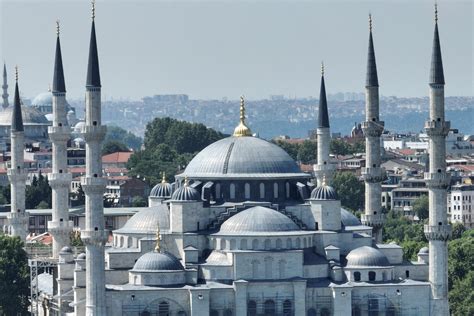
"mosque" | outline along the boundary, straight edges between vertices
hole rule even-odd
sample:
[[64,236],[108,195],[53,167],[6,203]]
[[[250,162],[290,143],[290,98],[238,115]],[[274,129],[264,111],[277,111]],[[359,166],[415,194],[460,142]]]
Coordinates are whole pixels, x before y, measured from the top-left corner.
[[[444,81],[436,10],[436,18],[430,79],[431,116],[425,127],[431,140],[429,172],[426,179],[430,192],[430,219],[424,230],[430,244],[418,252],[418,261],[403,260],[403,248],[395,244],[382,244],[383,217],[380,190],[383,172],[380,166],[380,138],[384,124],[379,118],[378,82],[371,17],[366,84],[366,120],[361,124],[366,140],[367,166],[363,173],[366,189],[366,206],[361,221],[342,207],[336,191],[330,186],[335,169],[329,158],[330,124],[322,66],[317,135],[318,143],[317,185],[313,184],[311,176],[300,171],[295,161],[279,147],[253,135],[245,120],[245,101],[241,98],[240,121],[231,136],[213,143],[197,154],[173,184],[164,179],[151,190],[148,207],[142,209],[111,235],[104,229],[102,198],[105,186],[100,157],[100,146],[105,134],[105,127],[101,125],[100,78],[95,22],[94,4],[86,85],[86,120],[80,128],[87,148],[87,171],[81,181],[86,197],[86,229],[80,232],[87,252],[75,256],[69,244],[69,235],[73,228],[67,213],[67,189],[71,179],[64,166],[64,145],[71,132],[67,125],[66,91],[58,30],[52,94],[54,118],[49,133],[53,145],[53,171],[48,175],[53,191],[53,217],[48,226],[53,237],[53,257],[36,260],[31,265],[55,266],[48,289],[39,294],[33,292],[44,280],[44,273],[32,281],[32,311],[39,315],[191,315],[195,316],[294,315],[449,315],[447,296],[447,242],[450,232],[446,211],[446,169],[443,152],[448,123],[444,119]],[[21,166],[23,129],[17,77],[12,122],[12,141],[16,149],[9,174],[12,185],[12,212],[10,218],[10,234],[24,237],[27,220],[24,205],[24,172]]]

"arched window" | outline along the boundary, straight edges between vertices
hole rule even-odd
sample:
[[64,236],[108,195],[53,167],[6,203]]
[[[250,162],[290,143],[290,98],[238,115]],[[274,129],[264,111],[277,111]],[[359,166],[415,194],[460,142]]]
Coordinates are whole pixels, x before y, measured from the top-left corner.
[[287,199],[290,198],[290,186],[289,182],[286,182],[285,186],[286,192],[286,197]]
[[159,303],[159,309],[158,316],[170,316],[170,306],[168,302],[162,301],[164,302]]
[[259,261],[255,260],[253,261],[252,262],[252,277],[254,278],[258,278],[259,276]]
[[405,271],[406,277],[407,278],[411,277],[410,276],[410,271],[408,270]]
[[260,199],[264,199],[265,197],[265,185],[264,183],[260,183],[259,187],[260,193]]
[[250,300],[247,305],[247,315],[250,316],[256,316],[257,314],[257,305],[255,301],[251,300]]
[[226,241],[225,239],[221,239],[220,242],[220,249],[223,250],[225,249]]
[[292,249],[293,245],[292,247],[292,240],[291,238],[287,238],[286,245],[286,246],[288,249]]
[[278,197],[278,192],[279,186],[278,188],[278,183],[275,182],[273,186],[273,195],[274,199],[277,199]]
[[376,273],[373,271],[369,271],[368,275],[369,277],[369,281],[375,281],[376,279]]
[[316,315],[316,310],[314,308],[310,308],[309,310],[308,308],[307,315],[308,316],[316,316],[317,314]]
[[300,239],[299,236],[296,240],[296,248],[299,249],[301,245]]
[[267,257],[264,259],[265,265],[265,278],[270,279],[273,277],[273,258],[269,257]]
[[216,199],[220,199],[221,197],[221,184],[219,183],[217,183],[215,187],[215,193]]
[[280,260],[278,263],[279,278],[281,279],[285,278],[286,272],[285,274],[286,266],[286,261],[284,260]]
[[236,248],[236,241],[235,239],[231,239],[230,242],[230,250],[235,250]]
[[276,249],[281,249],[282,247],[282,243],[281,239],[278,238],[276,241]]
[[258,250],[259,244],[259,243],[258,239],[254,239],[252,242],[252,250]]
[[244,189],[245,195],[245,199],[250,199],[250,185],[249,183],[245,183]]
[[285,316],[289,316],[293,315],[293,313],[292,302],[289,300],[285,300],[283,303],[283,315]]
[[233,316],[233,311],[231,309],[227,309],[225,310],[223,315],[226,316]]
[[217,310],[211,309],[210,312],[210,316],[219,316],[219,312]]
[[247,241],[246,239],[242,239],[240,243],[240,249],[243,250],[247,250]]
[[354,272],[354,281],[360,281],[361,279],[361,273],[359,272]]
[[320,312],[320,315],[323,316],[330,316],[330,310],[327,308],[322,308]]
[[264,242],[264,248],[265,250],[269,250],[271,247],[271,243],[270,239],[266,239]]
[[303,247],[306,248],[307,248],[307,239],[305,238],[303,238]]
[[383,271],[382,275],[383,281],[387,281],[387,272],[385,271]]
[[235,199],[235,184],[233,183],[231,183],[229,188],[230,192],[230,199]]
[[272,316],[276,315],[276,311],[275,302],[272,300],[266,300],[264,304],[264,315],[267,316]]

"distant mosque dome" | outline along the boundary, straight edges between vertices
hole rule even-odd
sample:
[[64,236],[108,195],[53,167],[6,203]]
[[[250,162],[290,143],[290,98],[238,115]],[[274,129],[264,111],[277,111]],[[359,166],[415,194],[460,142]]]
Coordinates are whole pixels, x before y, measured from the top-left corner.
[[[23,123],[25,125],[50,125],[48,120],[43,113],[32,107],[22,106],[21,108]],[[0,112],[0,126],[11,126],[13,106],[11,106]]]
[[301,229],[292,220],[283,214],[275,210],[265,207],[257,206],[242,211],[226,220],[220,227],[219,234],[224,234],[239,235],[251,233],[287,232],[290,231],[298,231]]
[[184,270],[183,266],[177,258],[170,253],[164,252],[151,251],[141,256],[136,262],[132,270],[133,271],[145,271],[149,272],[154,271],[169,271]]
[[37,95],[33,100],[31,104],[31,105],[36,107],[41,106],[51,106],[52,108],[52,92],[50,91],[46,92],[44,92]]
[[346,257],[347,263],[347,267],[380,267],[389,266],[390,264],[386,256],[379,250],[375,248],[367,246],[362,246],[351,251]]

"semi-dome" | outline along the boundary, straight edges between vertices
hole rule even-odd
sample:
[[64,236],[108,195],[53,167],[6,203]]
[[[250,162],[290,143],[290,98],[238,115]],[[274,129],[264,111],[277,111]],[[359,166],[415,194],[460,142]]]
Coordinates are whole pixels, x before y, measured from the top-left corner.
[[341,208],[341,221],[342,225],[347,226],[357,226],[362,225],[359,219],[351,212],[343,208]]
[[318,200],[337,200],[338,198],[336,191],[333,187],[324,184],[322,185],[317,187],[312,191],[311,195],[311,199]]
[[153,234],[157,231],[158,227],[163,230],[169,229],[169,217],[168,215],[169,211],[166,205],[158,205],[141,210],[135,214],[127,221],[123,227],[113,232],[115,233],[122,234]]
[[172,195],[171,200],[178,201],[197,201],[201,200],[199,192],[195,189],[190,186],[186,183],[185,184],[177,189]]
[[206,179],[251,178],[280,178],[284,179],[293,178],[310,178],[308,174],[302,173],[295,161],[280,147],[265,140],[253,136],[241,137],[232,136],[220,140],[208,146],[195,156],[188,165],[183,174],[191,178]]
[[346,257],[347,263],[347,267],[380,267],[389,266],[390,264],[386,256],[379,250],[375,248],[367,246],[362,246],[351,251]]
[[151,251],[141,256],[136,262],[134,266],[132,271],[168,271],[185,270],[179,260],[170,253],[164,252]]
[[275,210],[265,207],[257,206],[242,211],[226,220],[221,226],[219,232],[221,234],[229,234],[233,235],[237,234],[254,233],[285,232],[290,231],[297,231],[301,229],[289,218],[283,214]]
[[[22,113],[23,125],[37,125],[41,124],[48,125],[50,124],[45,115],[36,109],[32,107],[23,106],[21,107]],[[0,126],[10,126],[12,122],[12,113],[13,107],[8,107],[0,112]]]

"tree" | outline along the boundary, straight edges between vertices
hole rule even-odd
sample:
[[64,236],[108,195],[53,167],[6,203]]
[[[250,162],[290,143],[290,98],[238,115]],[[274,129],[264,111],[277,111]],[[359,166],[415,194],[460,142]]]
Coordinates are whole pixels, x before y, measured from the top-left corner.
[[429,200],[427,195],[423,195],[413,202],[413,210],[420,220],[423,220],[429,217]]
[[358,141],[352,144],[342,139],[338,138],[334,139],[332,139],[330,145],[330,152],[335,155],[348,155],[358,153],[364,153],[365,151],[365,141],[363,140]]
[[139,196],[136,196],[132,198],[132,207],[145,207],[147,206],[147,202],[143,197]]
[[74,247],[80,247],[84,246],[84,244],[81,238],[81,236],[80,231],[76,230],[70,233],[70,245]]
[[336,172],[333,180],[332,185],[338,194],[342,206],[351,209],[352,211],[356,211],[363,208],[364,204],[364,196],[365,188],[363,183],[359,181],[355,175],[350,172]]
[[106,142],[105,141],[102,147],[102,155],[105,155],[117,152],[126,152],[130,151],[128,147],[123,143],[119,141],[114,140],[110,140]]
[[118,141],[121,143],[125,144],[128,148],[132,148],[134,150],[139,150],[143,142],[141,138],[128,131],[127,131],[120,127],[116,126],[107,126],[107,133],[105,138],[104,143],[111,141]]
[[466,229],[462,223],[457,222],[452,225],[452,235],[451,239],[453,240],[456,239],[461,238],[463,234],[466,230]]
[[52,191],[47,178],[40,172],[38,177],[34,176],[31,182],[31,185],[27,186],[25,194],[26,198],[25,204],[27,209],[31,209],[38,208],[39,203],[44,202],[41,207],[48,206],[45,208],[51,208],[52,202]]
[[298,161],[308,164],[307,163],[315,162],[317,158],[317,143],[313,141],[307,140],[306,140],[301,144],[299,145],[298,152]]
[[48,209],[49,207],[48,203],[46,201],[42,201],[35,207],[38,209]]
[[0,235],[0,315],[28,315],[28,309],[29,303],[28,299],[29,293],[29,272],[27,255],[24,249],[24,245],[19,237],[12,237],[4,235]]

